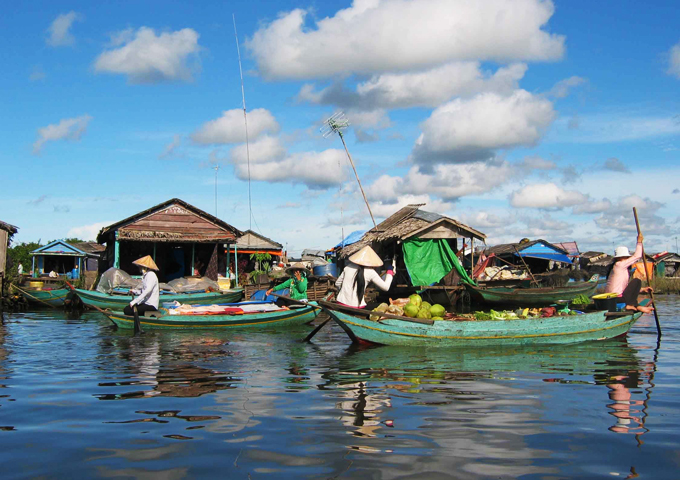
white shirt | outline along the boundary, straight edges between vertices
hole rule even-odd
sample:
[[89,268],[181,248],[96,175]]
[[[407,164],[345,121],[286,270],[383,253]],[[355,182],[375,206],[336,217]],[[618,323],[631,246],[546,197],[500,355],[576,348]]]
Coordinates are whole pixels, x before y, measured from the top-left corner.
[[143,274],[141,291],[137,289],[132,290],[132,292],[139,295],[129,304],[132,306],[144,303],[154,307],[156,309],[158,309],[159,303],[159,283],[155,272],[149,270]]
[[18,275],[22,275],[23,273],[23,265],[20,263],[18,266]]
[[[344,268],[342,273],[337,280],[335,285],[339,290],[337,297],[337,301],[346,305],[354,307],[364,307],[366,303],[363,297],[359,300],[357,293],[354,288],[354,281],[358,271],[359,266],[351,262]],[[372,283],[381,290],[386,291],[390,288],[393,277],[392,275],[387,275],[384,281],[373,268],[365,267],[364,272],[365,286],[368,287],[369,283]]]

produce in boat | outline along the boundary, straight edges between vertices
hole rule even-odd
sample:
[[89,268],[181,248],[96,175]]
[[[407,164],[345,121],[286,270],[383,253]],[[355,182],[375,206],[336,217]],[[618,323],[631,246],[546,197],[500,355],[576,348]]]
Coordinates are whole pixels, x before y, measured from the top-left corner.
[[[386,312],[389,306],[385,303],[381,303],[379,306],[374,309],[373,308],[373,312]],[[376,321],[381,318],[380,315],[375,315],[371,314],[369,317],[370,320],[372,320]]]
[[412,294],[409,298],[409,302],[419,308],[421,308],[420,307],[422,303],[422,298],[420,295],[416,294]]
[[425,319],[429,319],[431,318],[431,314],[429,309],[427,308],[420,308],[417,314],[417,318]]
[[430,307],[430,312],[433,317],[443,317],[446,312],[445,308],[441,305],[440,304],[436,304]]
[[414,318],[418,315],[419,309],[415,304],[409,303],[404,308],[404,314],[409,317]]
[[402,307],[393,304],[393,305],[388,306],[386,311],[391,314],[398,315],[403,315],[404,311]]

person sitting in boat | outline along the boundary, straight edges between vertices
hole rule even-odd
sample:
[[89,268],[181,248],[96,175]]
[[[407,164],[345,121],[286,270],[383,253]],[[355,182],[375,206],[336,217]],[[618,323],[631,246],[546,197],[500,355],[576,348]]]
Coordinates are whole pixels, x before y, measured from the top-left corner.
[[337,302],[347,306],[358,308],[364,308],[366,304],[364,296],[366,286],[371,283],[383,291],[388,291],[391,285],[396,268],[394,259],[387,271],[385,280],[376,272],[375,268],[383,266],[383,262],[380,258],[370,246],[366,246],[348,258],[349,261],[336,281],[335,285],[339,290],[337,297]]
[[292,276],[290,279],[277,286],[266,291],[266,295],[268,296],[273,292],[280,291],[286,288],[290,288],[290,298],[297,300],[306,301],[307,299],[307,287],[308,283],[307,276],[308,271],[303,263],[296,263],[286,269],[286,273]]
[[132,263],[140,268],[142,275],[142,282],[141,289],[133,289],[130,292],[138,296],[131,301],[129,305],[124,308],[124,314],[129,315],[134,315],[133,308],[136,304],[138,313],[142,314],[143,312],[152,311],[157,311],[159,303],[159,282],[155,271],[159,270],[151,256],[148,255],[133,262]]
[[632,256],[626,246],[620,246],[615,249],[614,263],[608,276],[605,292],[618,294],[626,305],[626,310],[631,310],[645,313],[649,313],[654,309],[651,307],[638,305],[638,297],[640,293],[652,293],[653,289],[649,287],[642,288],[641,280],[636,278],[630,279],[629,268],[642,258],[643,250],[643,235],[639,234],[637,240],[637,246]]

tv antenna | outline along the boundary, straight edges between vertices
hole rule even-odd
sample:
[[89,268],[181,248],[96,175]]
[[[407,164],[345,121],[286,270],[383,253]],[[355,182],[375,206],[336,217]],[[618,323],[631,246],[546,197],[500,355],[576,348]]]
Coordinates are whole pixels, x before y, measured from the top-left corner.
[[250,159],[249,156],[249,140],[245,97],[244,88],[244,84],[239,44],[235,19],[235,14],[232,14],[237,50],[239,65],[242,95],[243,112],[244,116],[247,161],[248,181],[248,193],[249,215],[249,229],[252,229],[252,217],[251,184]]
[[218,213],[217,191],[217,181],[218,171],[220,167],[217,163],[213,168],[215,171],[215,217],[217,217]]
[[340,111],[335,113],[325,121],[320,130],[324,138],[328,138],[334,134],[338,134],[341,140],[354,173],[364,200],[366,204],[368,211],[375,228],[377,228],[377,226],[366,196],[350,153],[349,152],[344,139],[343,130],[347,128],[350,124],[349,120],[345,118],[344,112]]

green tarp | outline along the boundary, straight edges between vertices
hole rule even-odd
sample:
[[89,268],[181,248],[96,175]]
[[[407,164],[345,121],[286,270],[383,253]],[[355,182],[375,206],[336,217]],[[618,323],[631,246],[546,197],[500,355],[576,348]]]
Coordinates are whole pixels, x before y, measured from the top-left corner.
[[403,243],[404,260],[412,282],[413,286],[428,286],[439,281],[455,267],[463,283],[476,284],[462,267],[457,257],[445,239],[410,239]]

